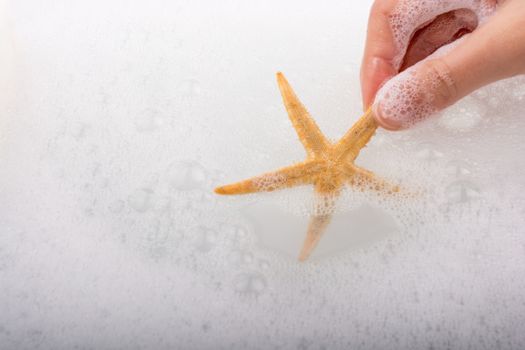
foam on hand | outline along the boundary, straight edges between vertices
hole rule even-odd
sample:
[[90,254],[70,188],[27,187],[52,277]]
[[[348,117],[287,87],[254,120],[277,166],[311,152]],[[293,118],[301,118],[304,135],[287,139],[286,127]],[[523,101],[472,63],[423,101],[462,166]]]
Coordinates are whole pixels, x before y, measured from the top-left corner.
[[441,15],[452,11],[461,10],[469,10],[476,15],[478,24],[481,25],[493,14],[496,8],[496,2],[493,0],[456,0],[452,1],[448,0],[400,0],[396,5],[390,17],[390,24],[397,54],[393,60],[394,66],[399,70],[411,39],[415,31],[424,26],[434,19]]
[[[376,98],[376,111],[389,118],[383,121],[387,127],[390,123],[392,128],[407,128],[436,112],[440,97],[432,92],[438,84],[447,84],[451,86],[450,77],[446,76],[446,70],[439,71],[431,70],[419,70],[426,62],[444,55],[460,43],[461,39],[445,44],[442,48],[436,47],[436,52],[428,52],[428,56],[405,70],[407,51],[410,45],[418,45],[417,40],[414,36],[418,29],[423,28],[439,16],[455,11],[455,15],[460,21],[454,21],[458,27],[451,28],[459,31],[463,29],[469,32],[484,24],[496,10],[496,2],[489,0],[433,1],[419,1],[403,0],[397,4],[390,18],[392,33],[394,39],[396,55],[393,60],[394,67],[399,71],[404,70],[399,74],[386,82],[378,92]],[[421,56],[424,52],[411,52],[409,53]],[[446,20],[439,25],[447,26]],[[429,44],[423,42],[422,47]],[[441,29],[433,28],[437,31]],[[452,38],[454,33],[450,33]],[[410,40],[415,39],[415,43]]]

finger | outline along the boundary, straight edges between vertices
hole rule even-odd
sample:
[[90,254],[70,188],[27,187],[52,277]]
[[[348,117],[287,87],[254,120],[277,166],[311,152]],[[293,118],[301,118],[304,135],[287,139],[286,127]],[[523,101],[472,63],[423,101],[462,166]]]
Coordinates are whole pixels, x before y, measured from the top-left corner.
[[525,40],[525,35],[522,30],[517,30],[516,23],[524,23],[523,16],[518,7],[524,7],[523,2],[519,1],[503,6],[500,12],[484,25],[463,40],[453,49],[446,53],[442,50],[392,79],[381,90],[378,95],[374,110],[375,117],[379,124],[385,128],[395,130],[408,127],[413,124],[456,102],[477,89],[492,82],[522,73],[525,60],[525,50],[522,44]]
[[396,51],[393,39],[389,16],[396,4],[397,0],[378,0],[374,4],[371,10],[369,18],[366,42],[364,55],[361,67],[361,83],[363,103],[365,111],[372,103],[376,93],[379,88],[386,80],[395,75],[397,71],[393,65],[393,59],[396,55]]

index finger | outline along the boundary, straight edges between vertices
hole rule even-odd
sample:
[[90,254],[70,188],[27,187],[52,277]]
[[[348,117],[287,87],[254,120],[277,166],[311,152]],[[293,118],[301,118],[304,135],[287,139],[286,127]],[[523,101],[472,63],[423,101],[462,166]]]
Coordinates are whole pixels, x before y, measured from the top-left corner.
[[376,0],[372,7],[369,18],[366,42],[365,51],[361,67],[361,86],[364,110],[366,109],[373,103],[376,93],[384,81],[397,74],[397,70],[394,65],[393,60],[397,53],[390,23],[390,15],[399,0]]

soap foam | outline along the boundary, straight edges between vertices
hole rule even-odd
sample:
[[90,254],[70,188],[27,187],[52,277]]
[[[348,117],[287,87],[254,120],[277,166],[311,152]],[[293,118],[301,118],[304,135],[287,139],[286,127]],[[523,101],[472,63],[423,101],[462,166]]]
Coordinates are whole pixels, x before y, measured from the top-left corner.
[[[435,118],[398,134],[379,129],[355,164],[400,187],[399,198],[348,188],[340,196],[333,220],[309,261],[298,264],[297,257],[307,229],[309,210],[302,216],[289,214],[301,206],[313,208],[316,200],[312,186],[261,194],[228,198],[213,195],[214,187],[304,160],[304,152],[284,111],[272,73],[282,68],[324,132],[337,140],[351,125],[361,106],[356,93],[361,50],[347,44],[364,38],[369,1],[303,2],[299,13],[295,2],[198,1],[58,0],[47,2],[16,0],[16,28],[23,54],[15,95],[21,97],[4,117],[9,121],[5,134],[12,134],[2,152],[0,174],[0,349],[429,349],[525,349],[524,300],[525,251],[524,114],[523,78],[491,84],[442,114],[447,123]],[[146,132],[137,129],[134,120],[152,106],[160,119],[175,121]],[[476,128],[448,122],[475,109],[482,112]],[[178,96],[180,81],[198,81],[198,94]]]
[[[429,61],[444,56],[460,43],[463,39],[459,39],[440,48],[421,61],[410,67],[385,83],[383,87],[378,91],[376,98],[380,106],[378,112],[389,117],[388,121],[396,127],[410,127],[437,111],[437,106],[441,105],[442,94],[448,94],[448,91],[440,91],[438,96],[433,93],[438,86],[453,88],[453,82],[450,77],[446,75],[446,70],[437,68],[420,69]],[[468,10],[475,14],[477,18],[478,25],[482,25],[496,12],[496,5],[495,1],[477,0],[445,1],[417,1],[403,0],[396,6],[391,17],[391,26],[397,54],[393,60],[394,65],[399,71],[412,36],[417,30],[442,14],[459,10]]]
[[452,1],[448,0],[402,0],[397,3],[390,17],[390,24],[397,54],[393,60],[394,66],[398,71],[406,52],[411,38],[415,31],[434,19],[440,15],[453,11],[467,9],[473,12],[477,15],[479,25],[482,25],[494,12],[496,8],[496,3],[492,0],[456,0]]

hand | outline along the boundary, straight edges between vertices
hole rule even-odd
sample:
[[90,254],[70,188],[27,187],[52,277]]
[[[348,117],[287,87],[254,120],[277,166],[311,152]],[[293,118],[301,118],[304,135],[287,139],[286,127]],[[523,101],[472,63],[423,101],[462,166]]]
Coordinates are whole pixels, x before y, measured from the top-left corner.
[[[488,0],[475,1],[435,0],[425,2],[418,0],[376,0],[371,11],[365,53],[361,70],[361,81],[364,108],[369,107],[372,103],[377,121],[383,127],[392,130],[406,128],[451,105],[477,89],[494,81],[525,73],[525,0],[508,0],[504,1]],[[459,4],[470,3],[470,7],[460,8]]]

